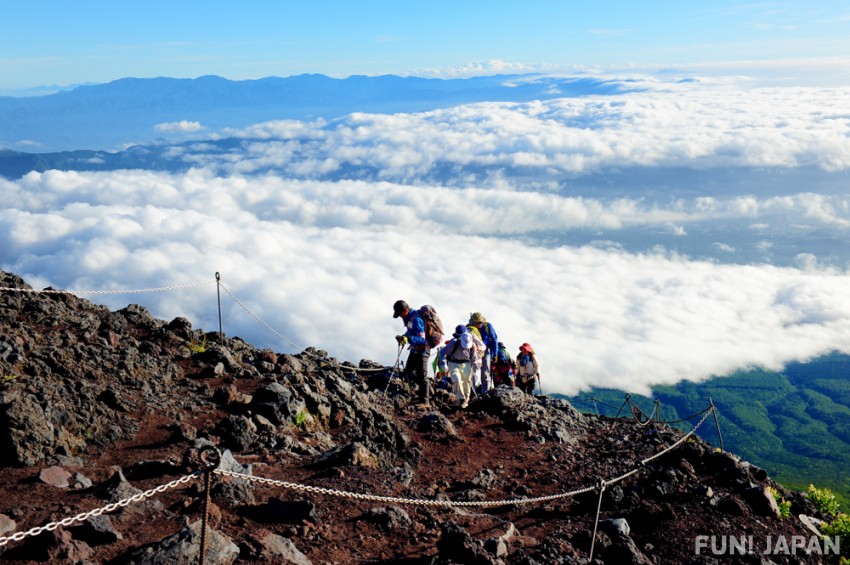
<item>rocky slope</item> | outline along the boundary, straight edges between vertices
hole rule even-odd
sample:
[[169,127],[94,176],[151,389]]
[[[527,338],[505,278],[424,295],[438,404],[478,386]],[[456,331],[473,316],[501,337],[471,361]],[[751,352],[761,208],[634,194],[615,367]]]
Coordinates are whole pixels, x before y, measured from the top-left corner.
[[[213,444],[221,455],[220,470],[267,479],[263,481],[212,473],[206,563],[584,563],[593,544],[596,563],[835,563],[834,557],[761,553],[767,541],[812,535],[796,516],[819,516],[807,498],[776,485],[762,470],[693,437],[643,466],[638,463],[674,444],[683,433],[663,425],[643,426],[630,419],[581,415],[566,402],[504,389],[474,401],[466,412],[453,410],[443,392],[434,411],[418,411],[398,379],[387,385],[388,371],[374,362],[343,363],[314,348],[293,356],[255,348],[241,340],[195,330],[187,319],[157,320],[139,305],[113,311],[68,294],[0,291],[0,538],[90,511],[188,476],[200,468],[199,449]],[[92,563],[197,563],[204,476],[194,476],[163,491],[82,521],[0,545],[0,561]],[[603,489],[598,533],[592,538],[598,502],[597,491],[525,504],[453,507],[342,497],[334,492],[308,492],[291,484],[411,499],[489,501],[555,495],[615,478],[637,467],[640,471]],[[697,547],[698,535],[753,540],[755,554],[712,555],[712,545]],[[767,486],[775,487],[791,505],[791,517],[781,518]],[[18,276],[0,272],[0,287],[29,288]]]

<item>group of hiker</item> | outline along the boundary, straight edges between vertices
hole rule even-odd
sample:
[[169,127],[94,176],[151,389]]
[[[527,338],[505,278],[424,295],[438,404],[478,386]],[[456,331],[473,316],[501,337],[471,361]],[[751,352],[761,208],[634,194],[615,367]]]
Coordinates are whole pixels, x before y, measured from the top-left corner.
[[405,300],[398,300],[393,304],[394,318],[401,318],[405,326],[405,333],[395,336],[401,350],[404,345],[409,345],[409,354],[404,369],[405,377],[418,386],[418,401],[421,406],[429,406],[434,382],[428,375],[428,364],[432,349],[438,349],[433,364],[436,381],[450,385],[455,397],[456,406],[466,408],[473,395],[486,394],[497,386],[517,387],[529,394],[533,394],[536,379],[539,387],[539,368],[532,346],[526,342],[521,345],[516,360],[512,359],[504,344],[499,341],[495,329],[480,312],[472,313],[467,324],[460,324],[455,327],[452,338],[444,342],[442,324],[433,307],[427,305],[413,310]]

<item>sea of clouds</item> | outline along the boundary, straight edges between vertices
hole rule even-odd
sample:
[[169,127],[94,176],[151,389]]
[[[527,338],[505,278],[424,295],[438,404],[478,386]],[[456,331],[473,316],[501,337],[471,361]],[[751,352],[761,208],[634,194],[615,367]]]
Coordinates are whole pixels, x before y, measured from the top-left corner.
[[[0,182],[0,268],[19,274],[34,286],[84,290],[160,288],[212,281],[221,273],[224,332],[285,353],[314,345],[341,359],[393,362],[397,352],[393,336],[403,330],[390,309],[395,299],[436,306],[448,330],[478,310],[488,318],[512,353],[526,340],[536,346],[545,391],[571,393],[596,385],[645,392],[653,384],[702,379],[755,365],[774,369],[833,350],[850,352],[850,255],[843,249],[850,227],[850,89],[742,88],[728,82],[659,84],[638,92],[527,103],[483,103],[414,114],[354,114],[332,122],[273,122],[171,147],[171,155],[194,167],[182,174],[136,170],[95,173],[49,171]],[[139,302],[164,319],[183,315],[208,331],[219,329],[215,285],[141,293],[94,295],[90,299],[116,308]],[[771,249],[791,250],[778,261]]]

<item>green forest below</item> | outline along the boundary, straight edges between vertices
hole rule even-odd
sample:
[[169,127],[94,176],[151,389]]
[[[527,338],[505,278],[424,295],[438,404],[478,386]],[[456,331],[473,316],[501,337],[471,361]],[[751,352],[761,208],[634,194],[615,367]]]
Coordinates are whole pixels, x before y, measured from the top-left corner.
[[[767,470],[770,476],[788,488],[804,491],[808,484],[831,489],[840,500],[842,511],[850,508],[850,355],[831,354],[809,362],[788,364],[781,373],[758,369],[746,370],[700,382],[683,381],[675,385],[653,387],[651,397],[631,394],[631,400],[645,414],[651,414],[658,400],[662,419],[669,421],[689,416],[706,408],[710,398],[717,410],[725,450]],[[565,397],[580,411],[614,417],[624,404],[627,391],[608,389],[595,389],[572,397]],[[713,418],[709,418],[696,433],[716,447],[720,444]],[[691,430],[688,422],[674,425],[683,430]],[[631,416],[625,407],[620,415]],[[690,424],[695,425],[700,419],[695,418]]]

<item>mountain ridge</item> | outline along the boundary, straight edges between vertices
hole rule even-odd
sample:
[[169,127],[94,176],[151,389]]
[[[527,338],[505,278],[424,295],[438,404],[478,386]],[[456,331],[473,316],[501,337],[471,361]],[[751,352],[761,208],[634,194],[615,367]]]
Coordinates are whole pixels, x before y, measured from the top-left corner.
[[0,147],[51,152],[83,149],[112,151],[128,145],[148,143],[162,133],[154,128],[159,124],[186,121],[198,122],[207,129],[239,128],[267,121],[286,119],[311,120],[337,118],[356,111],[379,113],[416,112],[482,101],[521,101],[624,91],[635,88],[624,84],[585,77],[556,78],[537,75],[497,75],[459,79],[443,79],[384,75],[375,77],[356,75],[341,79],[318,74],[303,74],[290,77],[267,77],[259,79],[235,81],[213,75],[192,79],[127,77],[103,84],[86,85],[44,96],[16,98],[0,96]]
[[[769,371],[761,369],[745,370],[699,382],[684,381],[675,385],[655,386],[651,397],[630,393],[631,398],[646,411],[656,400],[660,402],[667,418],[674,419],[694,411],[709,397],[716,403],[725,440],[729,448],[768,470],[771,475],[791,488],[805,489],[811,482],[831,488],[840,499],[844,507],[850,506],[850,484],[844,472],[850,465],[850,387],[846,378],[850,370],[850,356],[834,353],[802,363],[790,363],[783,371]],[[623,404],[626,392],[614,389],[599,389],[566,398],[579,409],[586,412],[600,411],[611,416],[617,411],[613,406]],[[710,427],[700,430],[700,437],[717,444],[718,437],[714,429]],[[594,407],[594,399],[601,401]]]

